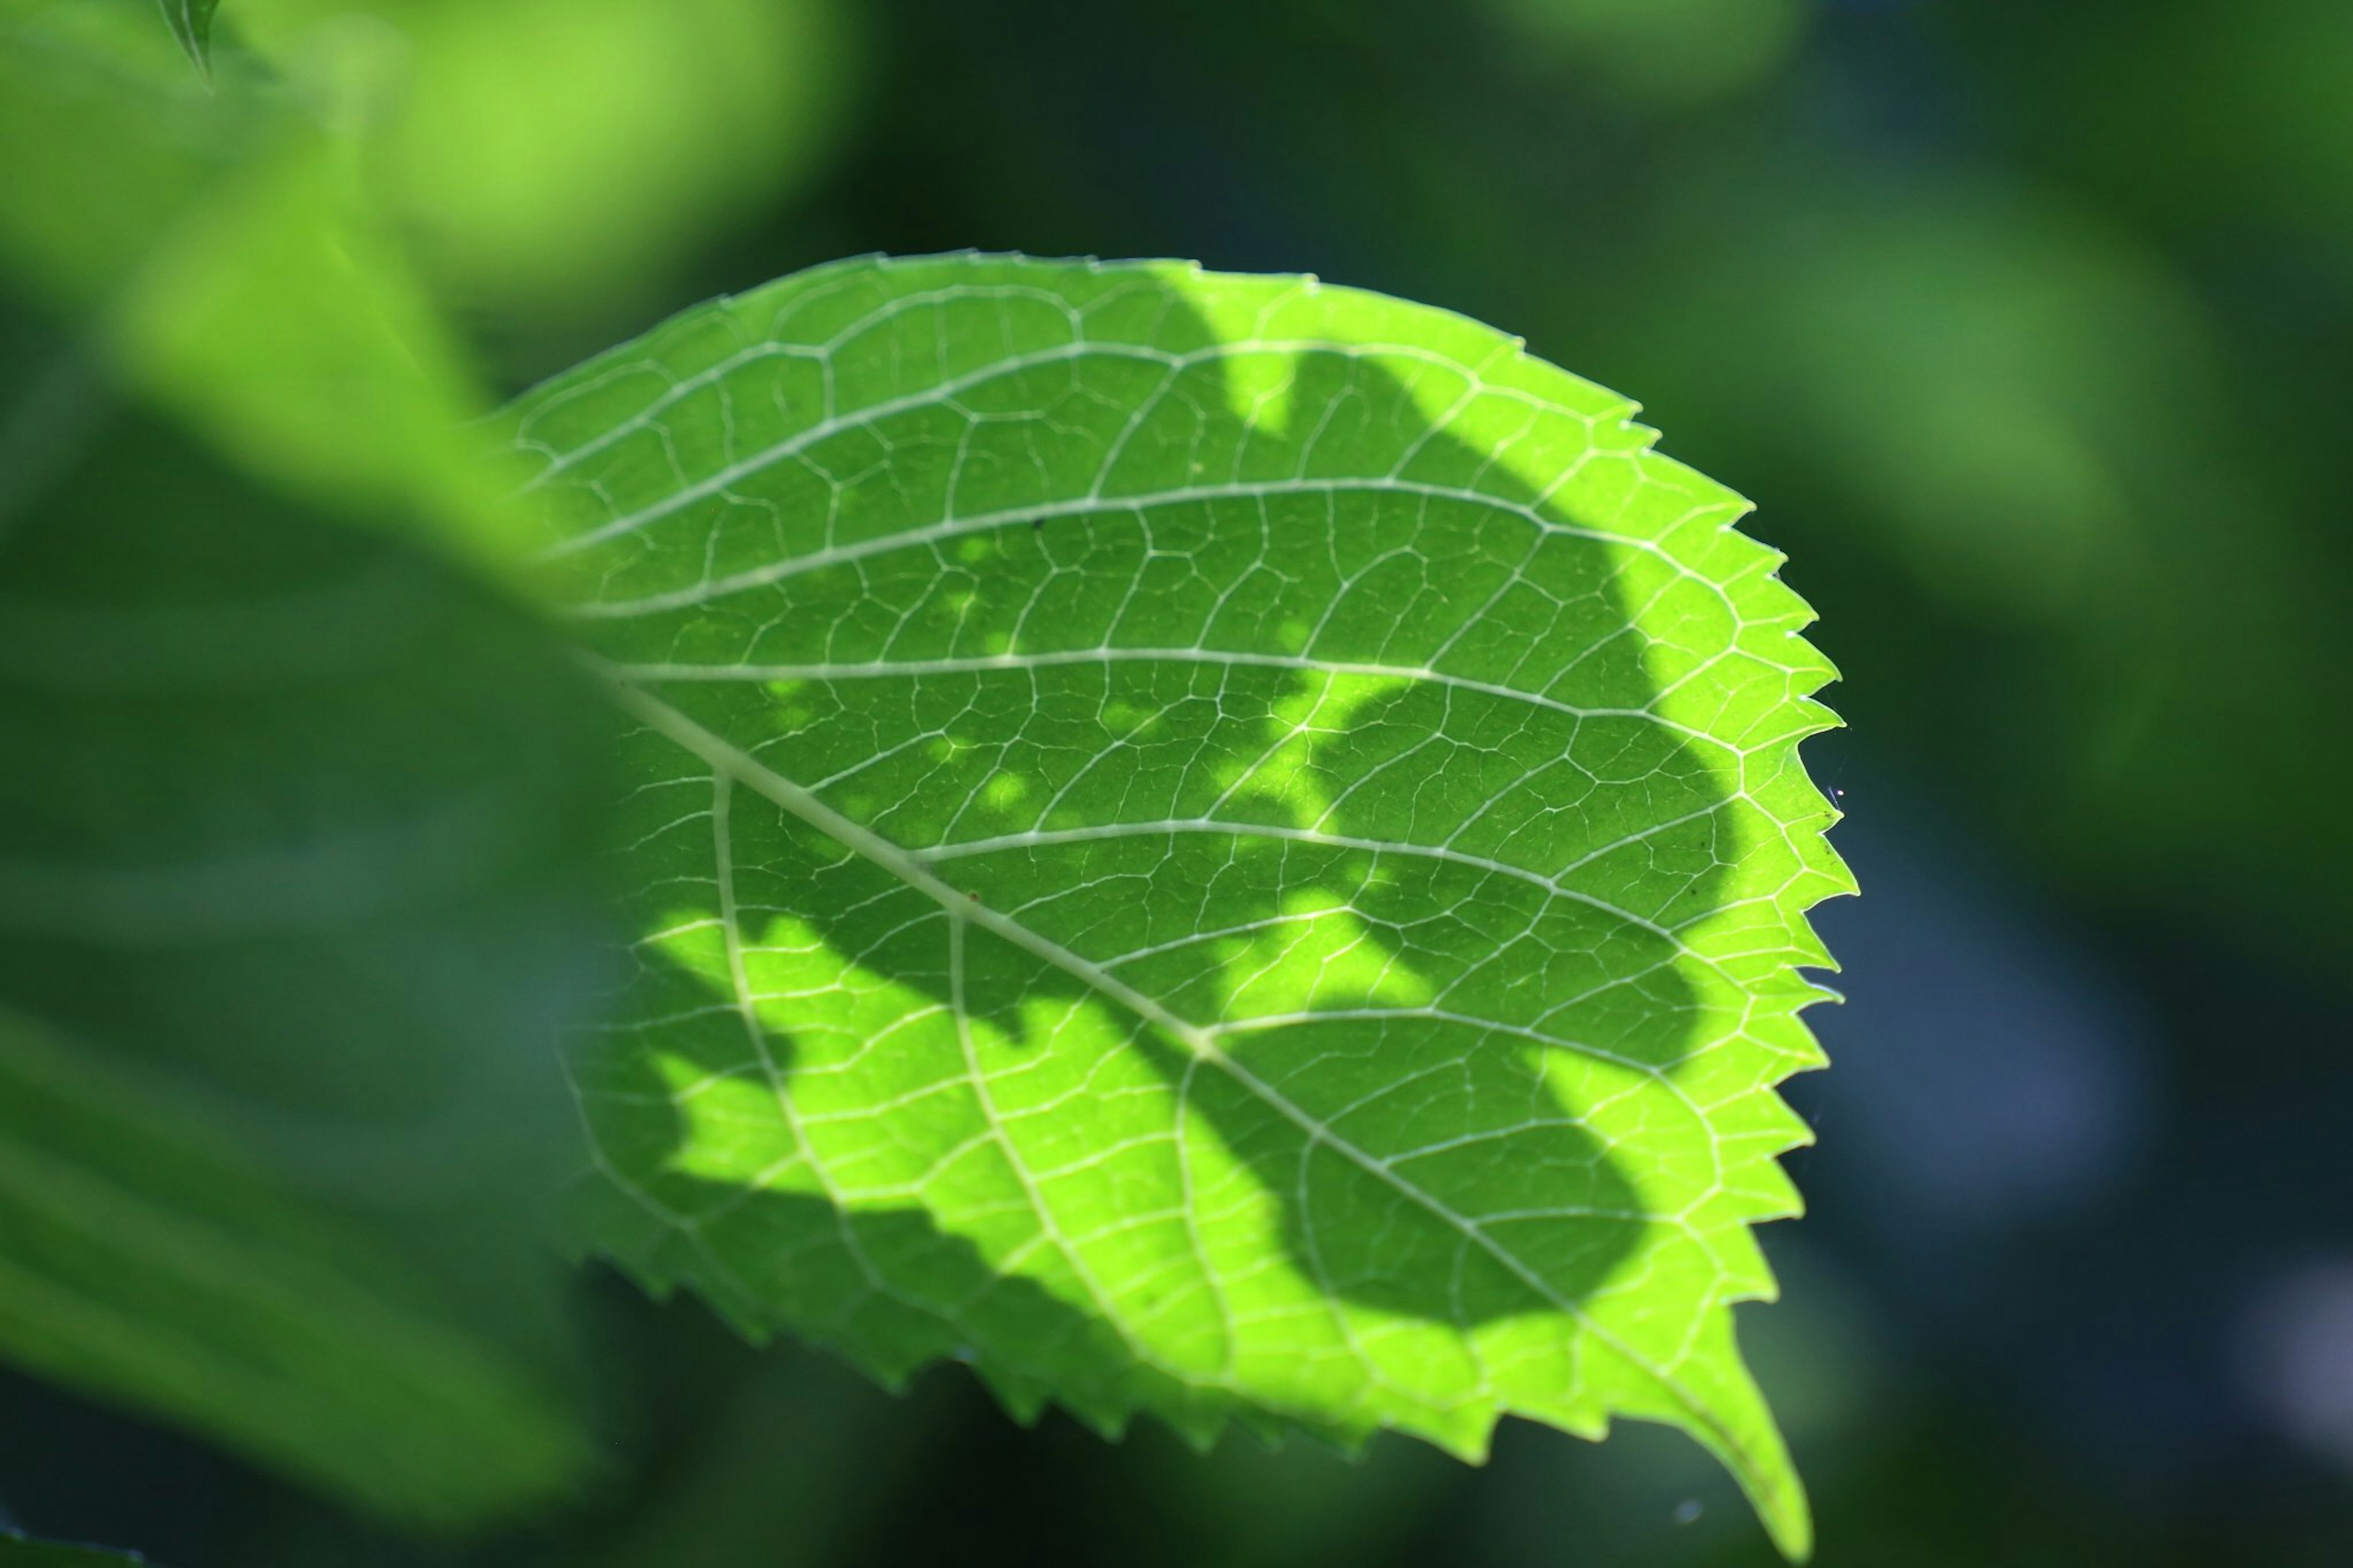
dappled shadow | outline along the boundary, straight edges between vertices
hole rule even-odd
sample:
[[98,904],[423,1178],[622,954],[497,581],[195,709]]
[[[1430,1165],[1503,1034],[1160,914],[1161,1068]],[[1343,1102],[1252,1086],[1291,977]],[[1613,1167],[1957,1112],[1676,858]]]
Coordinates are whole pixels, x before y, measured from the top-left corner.
[[[596,1177],[586,1194],[582,1227],[600,1253],[659,1296],[687,1281],[718,1313],[755,1342],[781,1330],[836,1350],[894,1389],[934,1361],[966,1363],[1018,1419],[1032,1420],[1051,1402],[1114,1436],[1140,1404],[1165,1413],[1180,1430],[1206,1438],[1227,1418],[1250,1416],[1224,1394],[1147,1364],[1113,1323],[1029,1278],[1003,1269],[972,1238],[948,1231],[920,1204],[867,1200],[848,1206],[807,1184],[807,1172],[770,1168],[750,1181],[712,1168],[701,1145],[725,1131],[730,1114],[702,1115],[694,1107],[712,1083],[743,1082],[754,1112],[733,1131],[765,1134],[765,1150],[777,1147],[775,1086],[789,1079],[794,1047],[788,1038],[772,1037],[765,1053],[780,1075],[741,1077],[744,1065],[723,1048],[708,1065],[719,1079],[699,1080],[678,1070],[683,1058],[620,1051],[602,1055],[588,1088],[595,1131],[605,1152],[639,1174]],[[660,965],[670,980],[695,983],[688,973]]]
[[613,717],[534,620],[419,548],[319,515],[244,476],[174,424],[111,394],[92,376],[69,431],[41,429],[42,462],[13,465],[0,510],[0,1020],[7,1078],[0,1110],[0,1266],[12,1280],[0,1347],[26,1370],[208,1435],[260,1461],[398,1516],[447,1525],[541,1500],[575,1479],[587,1446],[573,1425],[575,1367],[550,1237],[573,1144],[550,1055],[579,1018],[611,927],[595,858],[609,789]]
[[[1737,759],[1658,719],[1663,681],[1725,658],[1741,629],[1720,595],[1639,536],[1683,529],[1703,554],[1737,505],[1703,479],[1648,458],[1605,394],[1510,363],[1484,391],[1392,354],[1312,351],[1168,362],[1216,340],[1176,280],[1128,273],[1133,300],[1105,308],[1165,357],[1039,366],[903,417],[886,479],[859,479],[848,460],[772,477],[739,462],[722,503],[662,524],[703,531],[706,560],[741,559],[744,530],[854,559],[614,621],[604,652],[665,666],[644,688],[860,826],[924,855],[914,879],[849,852],[747,776],[712,823],[709,774],[650,735],[637,855],[654,886],[644,925],[675,932],[613,1047],[587,1057],[593,1121],[617,1164],[748,1191],[729,1226],[778,1271],[744,1289],[804,1327],[860,1289],[869,1242],[953,1296],[1018,1268],[1091,1321],[1101,1311],[1189,1365],[1229,1370],[1241,1317],[1333,1311],[1325,1297],[1403,1319],[1466,1326],[1584,1302],[1722,1186],[1715,1137],[1673,1078],[1741,1022],[1695,988],[1686,934],[1721,910],[1746,826]],[[883,546],[882,485],[977,522],[918,549]],[[675,1119],[680,1085],[754,1084],[765,1128]],[[1100,454],[1100,504],[1076,510],[1040,490],[1049,469],[1084,449]],[[593,1099],[605,1075],[641,1073],[650,1054],[669,1067],[608,1104]],[[1103,415],[1165,382],[1134,430]],[[1265,1237],[1289,1256],[1283,1279],[1252,1266]],[[762,1047],[733,1006],[743,984],[756,996]],[[829,511],[802,515],[815,471],[833,491]],[[776,1151],[815,1146],[825,1170],[776,1163]],[[733,959],[708,945],[730,918],[745,950]],[[1563,499],[1550,486],[1572,458],[1588,477]],[[699,658],[758,679],[687,679]],[[1331,504],[1342,491],[1363,502],[1336,531]]]

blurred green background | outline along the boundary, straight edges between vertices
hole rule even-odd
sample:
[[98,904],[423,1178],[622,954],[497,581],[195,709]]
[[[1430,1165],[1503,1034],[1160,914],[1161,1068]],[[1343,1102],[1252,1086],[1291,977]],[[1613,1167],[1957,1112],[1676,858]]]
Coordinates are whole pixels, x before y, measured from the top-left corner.
[[[261,1412],[236,1430],[17,1343],[0,1396],[0,1524],[138,1548],[177,1568],[438,1563],[702,1564],[1765,1564],[1770,1552],[1725,1479],[1681,1438],[1630,1427],[1599,1447],[1516,1426],[1481,1471],[1392,1440],[1359,1462],[1236,1440],[1202,1460],[1156,1429],[1109,1447],[1058,1419],[1018,1431],[955,1368],[894,1399],[808,1352],[740,1345],[695,1305],[512,1263],[512,1240],[567,1152],[544,1052],[596,991],[596,716],[535,649],[496,465],[466,433],[499,399],[687,303],[842,254],[980,247],[1305,271],[1463,310],[1645,404],[1670,452],[1751,496],[1847,679],[1828,695],[1852,727],[1810,747],[1866,896],[1820,911],[1851,1001],[1814,1017],[1839,1066],[1791,1089],[1822,1142],[1790,1161],[1813,1213],[1767,1234],[1787,1295],[1741,1327],[1815,1493],[1825,1565],[2353,1563],[2353,10],[2339,0],[1554,0],[934,5],[905,0],[225,0],[207,86],[147,0],[0,0],[0,1031],[75,1035],[160,1096],[192,1095],[272,1192],[357,1247],[344,1280],[508,1380],[479,1445],[434,1454],[428,1377],[376,1342],[313,1347],[381,1373],[299,1443]],[[259,882],[156,889],[155,868],[232,848]],[[268,1360],[252,1302],[225,1301],[216,1349]],[[404,1459],[376,1497],[351,1480],[353,1431]],[[0,1252],[33,1223],[0,1166]]]

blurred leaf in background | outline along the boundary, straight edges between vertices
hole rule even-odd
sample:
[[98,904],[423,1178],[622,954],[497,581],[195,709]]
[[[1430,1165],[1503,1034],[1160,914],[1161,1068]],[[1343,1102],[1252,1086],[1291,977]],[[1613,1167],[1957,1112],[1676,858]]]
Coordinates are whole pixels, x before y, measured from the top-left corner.
[[789,193],[820,159],[855,86],[855,40],[839,0],[682,0],[658,8],[607,0],[245,0],[234,11],[250,49],[326,109],[343,142],[349,194],[403,247],[446,310],[543,374],[627,333],[667,296],[664,285],[718,226]]
[[2101,193],[2123,198],[2169,237],[2202,251],[2219,240],[2319,249],[2340,279],[2353,278],[2353,106],[2343,89],[2353,62],[2353,13],[2332,0],[2250,0],[2221,8],[2187,0],[2159,0],[2132,8],[2133,26],[2116,28],[2104,6],[2062,15],[2005,0],[1957,21],[1957,36],[1998,49],[2000,30],[2040,22],[2033,67],[2015,73],[2014,127],[2036,142],[2034,156]]
[[347,515],[421,527],[474,560],[508,561],[520,552],[511,472],[467,426],[494,402],[489,371],[453,324],[467,312],[495,316],[532,359],[544,335],[601,347],[715,220],[780,190],[807,163],[845,89],[844,34],[825,0],[703,0],[665,8],[533,0],[387,0],[373,6],[252,0],[231,10],[207,87],[140,0],[0,0],[0,147],[13,175],[0,200],[0,249],[39,297],[91,322],[110,363],[260,477]]
[[1658,362],[1665,394],[1706,399],[1724,438],[1763,457],[1797,449],[1837,487],[1842,510],[1878,521],[1852,547],[1883,553],[1918,592],[1976,617],[2032,630],[2129,623],[2145,584],[2136,482],[2161,480],[2134,468],[2127,441],[2195,417],[2182,395],[2203,368],[2197,311],[2158,266],[2063,207],[2000,185],[1849,184],[1812,195],[1805,226],[1777,221],[1788,181],[1694,205],[1688,224],[1722,224],[1728,209],[1746,226],[1740,245],[1710,247],[1653,284],[1677,308],[1630,322],[1620,353]]
[[0,1149],[0,1349],[20,1365],[187,1424],[276,1467],[394,1515],[438,1524],[469,1524],[560,1491],[580,1469],[582,1443],[564,1410],[495,1348],[476,1341],[420,1288],[412,1259],[288,1192],[269,1162],[243,1154],[213,1108],[23,1020],[0,1016],[0,1078],[10,1109]]
[[349,531],[348,522],[427,531],[475,559],[497,553],[505,482],[461,424],[486,401],[439,314],[352,178],[350,116],[376,39],[361,34],[282,74],[242,49],[222,50],[207,89],[146,5],[21,3],[0,14],[0,133],[13,177],[0,202],[0,235],[33,305],[12,310],[0,441],[14,457],[0,525],[0,710],[11,807],[0,864],[0,993],[16,1011],[4,1144],[16,1179],[0,1245],[16,1282],[0,1344],[20,1364],[199,1426],[255,1456],[398,1516],[451,1526],[543,1501],[575,1482],[589,1452],[575,1405],[545,1199],[571,1154],[547,1066],[595,934],[591,864],[601,738],[596,714],[523,617],[406,546]]
[[0,1532],[0,1568],[106,1568],[107,1564],[139,1563],[145,1559],[90,1548],[40,1542],[12,1532]]
[[822,1],[712,0],[691,6],[390,3],[367,8],[253,0],[221,17],[130,0],[0,0],[0,264],[5,376],[0,399],[0,984],[12,1090],[0,1108],[0,1262],[12,1277],[0,1352],[47,1375],[199,1428],[254,1458],[396,1518],[452,1528],[542,1505],[578,1483],[588,1459],[547,1198],[576,1157],[553,1052],[592,984],[607,715],[528,616],[403,537],[524,590],[509,473],[470,422],[491,405],[493,377],[455,324],[470,308],[557,334],[634,300],[714,217],[788,181],[845,76]]
[[0,1100],[0,1352],[18,1364],[183,1423],[375,1508],[427,1524],[461,1525],[546,1500],[578,1481],[586,1460],[550,1208],[575,1153],[552,1059],[594,981],[604,712],[529,618],[410,543],[340,525],[263,488],[93,377],[71,340],[12,316],[0,437],[42,461],[13,465],[0,532],[0,1006],[6,1014]]
[[408,79],[371,156],[377,194],[414,237],[429,274],[468,316],[501,322],[506,334],[547,332],[589,352],[630,331],[669,297],[665,286],[721,224],[787,195],[819,157],[851,84],[850,35],[834,0],[446,0],[385,10],[409,27]]
[[1685,108],[1750,88],[1782,68],[1801,44],[1814,0],[1489,0],[1495,13],[1549,58],[1628,103],[1653,110]]
[[328,64],[355,75],[371,58],[364,34],[305,79],[282,78],[243,51],[217,51],[215,87],[204,85],[147,6],[130,0],[5,0],[0,19],[0,148],[13,178],[0,196],[0,257],[12,263],[27,298],[89,334],[102,370],[159,400],[257,476],[348,518],[427,532],[478,559],[497,558],[511,542],[501,525],[506,482],[462,423],[485,404],[454,337],[348,176],[349,150],[329,122],[355,89],[329,85]]

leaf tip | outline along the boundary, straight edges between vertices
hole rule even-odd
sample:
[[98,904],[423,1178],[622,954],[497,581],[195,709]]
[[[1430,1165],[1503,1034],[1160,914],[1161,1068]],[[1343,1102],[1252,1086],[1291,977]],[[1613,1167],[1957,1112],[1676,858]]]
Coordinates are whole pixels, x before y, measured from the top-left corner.
[[212,25],[218,0],[158,0],[166,23],[189,57],[202,80],[209,87],[212,80],[210,59]]

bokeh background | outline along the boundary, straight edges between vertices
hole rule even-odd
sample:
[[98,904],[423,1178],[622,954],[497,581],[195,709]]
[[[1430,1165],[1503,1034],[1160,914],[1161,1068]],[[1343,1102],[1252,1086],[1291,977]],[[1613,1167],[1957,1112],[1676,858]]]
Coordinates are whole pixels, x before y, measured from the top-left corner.
[[[1786,1299],[1741,1310],[1742,1335],[1815,1492],[1824,1565],[2342,1565],[2353,1552],[2353,7],[2327,0],[1472,0],[934,5],[904,0],[423,0],[355,6],[226,0],[207,90],[147,5],[6,0],[0,42],[0,248],[10,263],[0,440],[0,616],[133,556],[234,622],[236,560],[187,564],[157,541],[222,517],[268,536],[273,507],[401,526],[337,546],[498,621],[503,601],[445,546],[480,532],[473,483],[419,457],[438,429],[693,300],[844,254],[983,247],[1308,272],[1463,310],[1644,403],[1669,451],[1749,495],[1846,679],[1827,695],[1852,726],[1809,747],[1865,895],[1820,910],[1849,1001],[1812,1016],[1837,1065],[1790,1089],[1820,1141],[1789,1161],[1812,1213],[1767,1234]],[[1483,1469],[1386,1439],[1360,1461],[1236,1440],[1200,1458],[1155,1428],[1108,1446],[1057,1417],[1018,1430],[957,1368],[894,1398],[809,1352],[742,1345],[691,1300],[655,1304],[592,1269],[561,1289],[576,1415],[601,1456],[574,1498],[474,1539],[413,1533],[59,1375],[0,1381],[0,1508],[26,1530],[136,1548],[175,1568],[456,1563],[662,1568],[968,1563],[1764,1565],[1771,1552],[1727,1481],[1683,1439],[1630,1426],[1601,1447],[1512,1426]],[[373,1073],[438,1013],[560,1027],[596,920],[542,845],[459,900],[512,953],[494,982],[437,949],[424,905],[323,912],[325,950],[376,953]],[[129,1038],[173,1071],[232,1080],[252,1022],[228,1008],[91,1007],[61,981],[154,942],[108,929],[28,931],[1,882],[0,1004]],[[468,755],[467,785],[537,823],[577,805],[564,758],[592,723],[531,692],[539,669],[400,748]],[[351,806],[338,742],[204,663],[195,632],[174,661],[263,733],[303,732],[301,799]],[[434,1198],[390,1226],[386,1244],[453,1271],[448,1218],[501,1204]],[[0,702],[0,773],[60,733],[22,690]],[[128,50],[142,108],[57,50],[65,37]],[[383,1156],[444,1165],[455,1132],[420,1110]],[[269,1115],[312,1131],[353,1113],[346,1082]],[[324,1005],[272,1026],[332,1053],[350,1022]],[[144,689],[100,741],[119,759],[163,697]],[[30,666],[0,624],[0,687],[59,679]],[[291,1137],[283,1162],[322,1191],[321,1139]],[[392,332],[396,395],[353,371]]]

